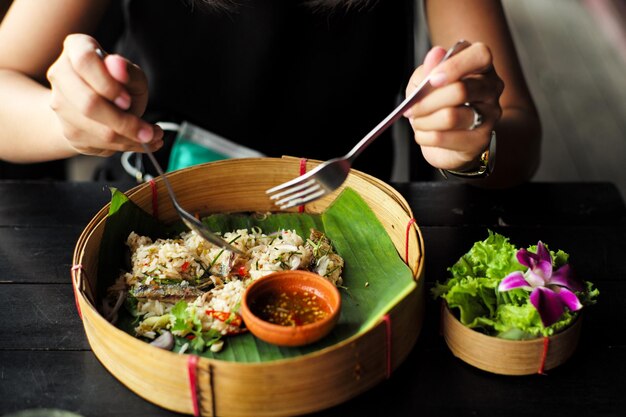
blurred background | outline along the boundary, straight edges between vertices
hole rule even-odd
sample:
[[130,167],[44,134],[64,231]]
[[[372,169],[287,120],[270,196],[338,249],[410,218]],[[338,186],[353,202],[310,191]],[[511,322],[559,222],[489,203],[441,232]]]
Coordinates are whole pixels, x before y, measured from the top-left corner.
[[[503,0],[504,5],[527,79],[539,110],[543,126],[542,163],[533,181],[608,181],[616,184],[626,198],[626,0]],[[30,165],[15,165],[0,161],[0,178],[42,178],[90,181],[101,158],[79,157],[72,160]],[[3,16],[12,0],[0,0],[0,16]]]
[[540,114],[543,128],[542,161],[534,181],[610,181],[617,185],[623,197],[626,197],[626,0],[503,0],[505,8],[524,70]]

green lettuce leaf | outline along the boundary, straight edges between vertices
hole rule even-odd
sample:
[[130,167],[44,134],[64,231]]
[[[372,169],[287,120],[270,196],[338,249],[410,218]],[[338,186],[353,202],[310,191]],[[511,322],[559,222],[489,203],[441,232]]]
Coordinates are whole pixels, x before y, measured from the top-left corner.
[[[529,300],[529,292],[523,289],[516,289],[501,293],[497,289],[501,280],[513,272],[527,269],[517,261],[516,254],[518,249],[504,236],[488,230],[488,238],[478,242],[452,266],[448,270],[451,275],[444,283],[437,282],[432,291],[433,296],[442,298],[463,324],[492,336],[515,340],[526,339],[552,335],[571,324],[578,314],[566,311],[560,320],[547,328],[543,326],[539,313]],[[553,262],[557,268],[567,263],[570,255],[559,249],[555,252],[551,251]],[[598,292],[587,282],[587,291],[581,295],[581,302],[586,305],[593,303]],[[530,246],[528,250],[536,252],[536,246]]]
[[517,261],[516,256],[517,248],[509,242],[508,238],[489,230],[489,236],[483,241],[476,242],[469,251],[465,254],[448,270],[452,276],[443,284],[437,283],[433,290],[434,296],[444,298],[450,308],[457,308],[459,312],[459,319],[465,325],[472,327],[483,327],[486,323],[476,320],[481,317],[493,317],[496,313],[498,301],[497,286],[502,278],[512,272],[525,269]]

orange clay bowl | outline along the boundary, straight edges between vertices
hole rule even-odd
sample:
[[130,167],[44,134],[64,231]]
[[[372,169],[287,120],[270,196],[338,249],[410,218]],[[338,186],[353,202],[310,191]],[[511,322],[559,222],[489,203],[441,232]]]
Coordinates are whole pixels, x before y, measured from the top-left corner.
[[[300,346],[312,343],[326,336],[336,324],[340,315],[341,301],[340,293],[335,285],[316,274],[306,271],[295,270],[275,272],[255,281],[247,288],[242,300],[241,311],[242,316],[248,330],[257,337],[269,343],[282,346]],[[267,321],[271,319],[275,322]]]

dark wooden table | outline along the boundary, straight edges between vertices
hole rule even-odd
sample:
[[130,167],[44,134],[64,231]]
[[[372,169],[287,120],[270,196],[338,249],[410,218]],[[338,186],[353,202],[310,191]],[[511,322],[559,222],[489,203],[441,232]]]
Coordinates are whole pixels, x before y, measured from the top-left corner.
[[[576,353],[567,363],[543,375],[508,377],[486,373],[461,362],[450,353],[438,330],[439,312],[437,303],[428,297],[425,325],[415,348],[408,358],[389,379],[351,401],[317,414],[321,416],[541,416],[626,416],[626,239],[626,208],[617,188],[607,183],[548,184],[536,183],[505,191],[486,191],[451,182],[396,184],[396,188],[408,199],[424,236],[426,248],[426,278],[429,288],[435,280],[446,278],[446,269],[476,241],[484,239],[489,229],[505,234],[517,245],[530,245],[540,239],[554,247],[568,251],[579,275],[594,282],[601,292],[598,304],[588,309],[584,317],[582,337]],[[70,280],[71,255],[79,235],[90,219],[109,199],[104,183],[26,182],[0,181],[0,415],[29,408],[54,408],[68,410],[90,417],[105,416],[170,416],[175,414],[157,407],[134,394],[107,372],[91,351],[75,308]]]

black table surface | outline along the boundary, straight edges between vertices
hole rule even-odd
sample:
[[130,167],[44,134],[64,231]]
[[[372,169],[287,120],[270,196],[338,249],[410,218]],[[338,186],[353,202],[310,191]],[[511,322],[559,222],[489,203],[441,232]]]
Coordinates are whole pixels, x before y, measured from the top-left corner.
[[[552,247],[566,250],[579,276],[595,283],[601,293],[598,304],[588,308],[583,318],[583,330],[577,350],[566,363],[542,375],[516,377],[491,374],[472,367],[453,356],[439,333],[439,310],[437,302],[427,296],[425,325],[411,354],[389,379],[350,401],[315,414],[319,416],[487,416],[626,416],[626,336],[624,321],[626,310],[626,209],[619,191],[610,183],[533,183],[505,191],[486,191],[454,182],[394,184],[410,204],[425,241],[425,277],[428,289],[437,280],[445,279],[448,267],[470,248],[473,242],[486,238],[488,229],[507,235],[518,246],[532,245],[540,239]],[[71,256],[79,235],[96,212],[107,203],[110,195],[104,183],[90,183],[0,181],[0,415],[25,409],[50,408],[69,410],[85,416],[172,416],[178,414],[162,409],[134,394],[108,372],[91,351],[75,308],[70,279]]]

